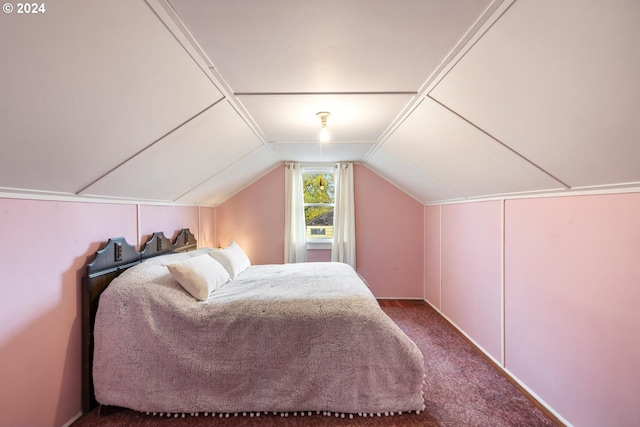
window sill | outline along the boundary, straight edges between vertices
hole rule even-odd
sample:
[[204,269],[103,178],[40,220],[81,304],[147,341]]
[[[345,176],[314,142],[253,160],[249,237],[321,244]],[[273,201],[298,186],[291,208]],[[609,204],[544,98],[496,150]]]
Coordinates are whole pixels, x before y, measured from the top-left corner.
[[307,250],[330,250],[332,247],[332,240],[319,239],[315,241],[307,241]]

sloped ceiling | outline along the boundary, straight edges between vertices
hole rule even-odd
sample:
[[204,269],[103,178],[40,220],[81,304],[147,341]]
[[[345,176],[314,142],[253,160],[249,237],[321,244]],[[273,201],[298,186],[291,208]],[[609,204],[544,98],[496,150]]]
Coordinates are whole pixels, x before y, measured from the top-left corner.
[[[635,124],[635,113],[640,110],[640,2],[628,0],[349,0],[321,3],[304,0],[118,0],[102,1],[58,0],[46,3],[46,13],[28,16],[4,12],[0,18],[0,50],[3,60],[0,84],[0,192],[50,194],[210,205],[219,204],[284,161],[320,163],[343,160],[361,162],[424,203],[527,193],[640,186],[640,132]],[[330,143],[319,143],[319,111],[329,111]]]

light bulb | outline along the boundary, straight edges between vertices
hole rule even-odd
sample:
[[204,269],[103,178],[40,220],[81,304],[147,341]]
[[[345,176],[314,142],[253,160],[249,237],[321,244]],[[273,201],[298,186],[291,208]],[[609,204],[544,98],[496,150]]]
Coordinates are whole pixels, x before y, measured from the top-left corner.
[[321,142],[328,142],[330,139],[330,134],[327,128],[325,127],[323,127],[320,132],[319,138]]
[[321,142],[325,142],[329,141],[330,137],[329,130],[328,132],[327,125],[327,119],[330,115],[330,113],[328,112],[319,112],[315,115],[321,119],[321,129],[320,133],[319,138]]

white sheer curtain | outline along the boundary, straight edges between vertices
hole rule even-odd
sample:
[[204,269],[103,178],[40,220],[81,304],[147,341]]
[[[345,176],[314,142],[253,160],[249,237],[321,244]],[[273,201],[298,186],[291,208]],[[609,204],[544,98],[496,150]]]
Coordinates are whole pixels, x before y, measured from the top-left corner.
[[331,255],[331,260],[346,263],[356,268],[355,216],[353,167],[353,163],[339,163],[336,167],[335,179],[336,185],[334,217],[334,232]]
[[292,163],[285,165],[285,245],[284,262],[289,263],[306,262],[307,258],[306,237],[306,230],[304,208],[304,201],[302,183],[302,172],[300,164]]

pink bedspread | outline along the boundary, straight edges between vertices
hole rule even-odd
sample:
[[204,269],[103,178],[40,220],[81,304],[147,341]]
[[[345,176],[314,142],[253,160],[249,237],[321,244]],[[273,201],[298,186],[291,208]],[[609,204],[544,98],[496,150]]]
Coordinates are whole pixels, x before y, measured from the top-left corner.
[[326,411],[346,413],[373,413],[423,410],[423,358],[418,348],[379,307],[372,294],[350,266],[339,263],[318,263],[253,266],[212,294],[208,301],[198,302],[184,291],[171,277],[165,265],[196,253],[155,258],[128,270],[115,280],[101,296],[95,328],[94,382],[96,398],[100,404],[127,407],[138,411],[183,413],[204,412],[261,412]]

